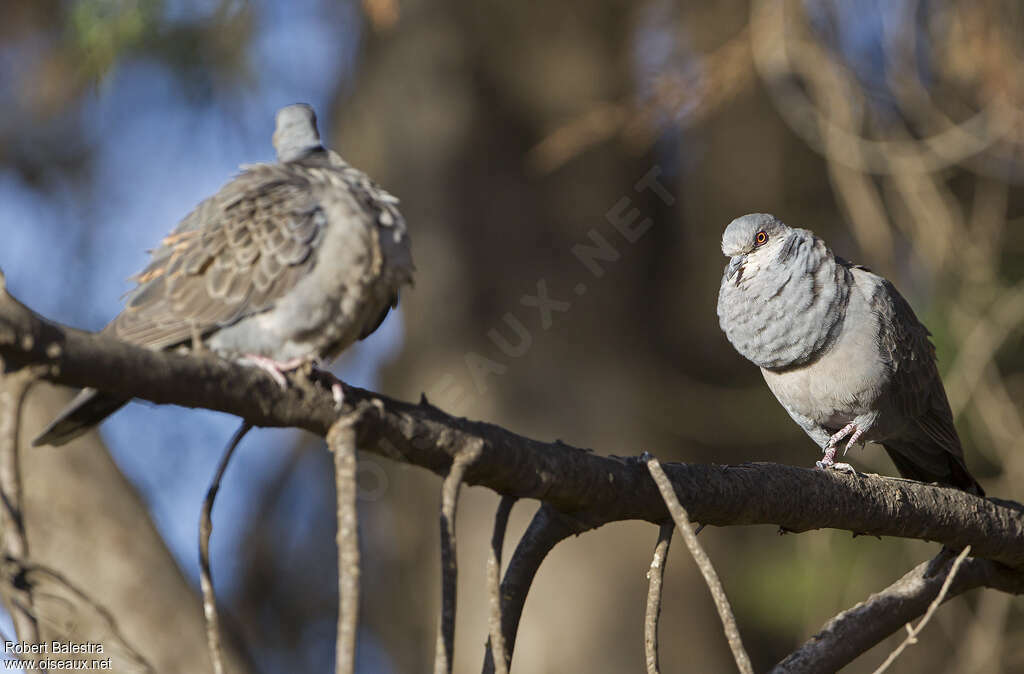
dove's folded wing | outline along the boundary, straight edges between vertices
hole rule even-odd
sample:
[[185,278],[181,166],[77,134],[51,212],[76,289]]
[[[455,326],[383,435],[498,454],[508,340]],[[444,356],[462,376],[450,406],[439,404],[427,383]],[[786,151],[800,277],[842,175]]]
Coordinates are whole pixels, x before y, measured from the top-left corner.
[[325,219],[305,169],[295,165],[254,165],[196,208],[154,251],[151,263],[135,277],[139,284],[126,298],[126,308],[105,330],[120,339],[160,350],[189,340],[195,334],[201,336],[248,316],[268,310],[315,265],[317,246],[323,235]]

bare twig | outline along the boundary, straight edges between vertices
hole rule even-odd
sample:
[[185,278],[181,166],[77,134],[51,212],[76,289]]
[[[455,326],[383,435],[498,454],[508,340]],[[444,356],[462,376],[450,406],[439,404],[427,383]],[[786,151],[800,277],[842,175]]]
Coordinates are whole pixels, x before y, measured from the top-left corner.
[[[538,570],[545,557],[556,544],[572,535],[582,533],[598,525],[591,523],[586,523],[559,512],[546,502],[537,511],[519,542],[507,569],[501,587],[501,612],[502,632],[506,647],[506,663],[511,664],[519,623],[529,589]],[[494,674],[496,670],[491,651],[487,649],[482,670],[484,674]]]
[[930,604],[926,613],[916,627],[912,628],[907,624],[908,635],[875,671],[874,674],[883,674],[889,667],[909,645],[916,643],[916,637],[930,620],[940,604],[944,601],[952,583],[961,565],[967,557],[970,551],[970,546],[966,546],[954,561],[936,597]]
[[494,668],[495,674],[508,674],[509,663],[502,631],[502,622],[500,576],[502,552],[506,528],[511,511],[516,501],[515,497],[503,496],[495,513],[495,519],[487,565],[487,582],[489,601],[489,615],[488,619],[489,635],[487,646]]
[[661,608],[662,590],[664,572],[667,561],[667,556],[674,528],[674,522],[670,520],[662,523],[648,573],[648,579],[649,583],[644,625],[645,661],[647,674],[656,674],[660,673],[658,646],[658,626]]
[[337,508],[338,585],[339,601],[336,646],[335,674],[350,674],[354,673],[358,622],[360,565],[359,560],[356,467],[356,415],[345,415],[332,425],[327,434],[327,443],[334,456]]
[[470,446],[456,454],[449,471],[442,484],[442,497],[440,521],[442,590],[441,613],[436,637],[434,674],[449,674],[452,670],[455,628],[457,579],[457,568],[455,518],[459,490],[467,467],[473,463],[482,450],[482,444],[478,443]]
[[[925,613],[950,576],[947,570],[953,557],[946,549],[934,559],[920,564],[893,584],[859,604],[829,620],[822,630],[775,666],[772,674],[797,674],[839,670],[909,622]],[[1024,576],[1002,565],[974,557],[963,561],[945,596],[945,600],[979,587],[991,587],[1010,594],[1024,594]]]
[[[26,368],[9,375],[3,375],[0,387],[0,496],[2,503],[0,510],[0,529],[2,533],[4,558],[14,561],[24,567],[29,561],[29,549],[24,522],[21,475],[18,452],[21,411],[28,390],[39,375],[35,368]],[[33,644],[40,643],[40,634],[35,609],[31,582],[11,583],[4,593],[9,602],[9,608],[18,638]]]
[[708,586],[723,625],[724,631],[738,668],[742,674],[752,674],[753,670],[749,657],[745,650],[728,600],[723,587],[710,560],[698,541],[687,513],[678,500],[672,485],[656,458],[650,456],[647,461],[648,469],[664,499],[667,507]]
[[208,647],[212,664],[215,674],[223,674],[224,669],[219,630],[219,621],[209,559],[209,543],[212,532],[212,510],[221,481],[236,448],[240,441],[253,426],[247,421],[242,422],[225,450],[203,502],[199,527],[199,547],[200,577]]

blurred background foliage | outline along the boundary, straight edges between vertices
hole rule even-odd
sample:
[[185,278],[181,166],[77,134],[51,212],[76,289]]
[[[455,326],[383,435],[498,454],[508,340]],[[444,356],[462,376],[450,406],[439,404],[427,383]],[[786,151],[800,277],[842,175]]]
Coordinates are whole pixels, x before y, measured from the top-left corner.
[[[772,397],[757,372],[728,346],[715,319],[722,228],[736,215],[763,210],[823,235],[835,251],[893,279],[932,331],[970,466],[992,496],[1021,500],[1024,481],[1024,370],[1020,327],[1024,321],[1024,8],[1013,0],[781,1],[564,0],[544,4],[486,0],[224,0],[5,0],[0,11],[0,262],[13,294],[55,320],[97,330],[117,312],[126,277],[144,265],[145,250],[244,162],[269,159],[273,111],[299,99],[316,105],[328,143],[400,197],[413,235],[418,282],[380,332],[342,359],[337,372],[350,381],[410,400],[422,393],[451,413],[494,421],[518,432],[622,455],[648,450],[663,460],[730,463],[758,460],[811,465],[818,452]],[[262,431],[246,441],[221,493],[213,553],[220,597],[245,654],[260,672],[325,671],[333,660],[335,588],[331,462],[320,441],[287,431]],[[701,534],[722,577],[757,669],[766,668],[815,632],[828,618],[890,583],[937,550],[924,543],[856,538],[832,530],[781,537],[769,527],[736,527]],[[649,524],[622,522],[561,544],[542,568],[526,606],[514,667],[525,672],[640,671],[645,574],[657,533]],[[361,672],[420,672],[430,661],[438,602],[438,479],[420,470],[365,456],[361,518],[364,552]],[[195,580],[195,529],[202,492],[234,421],[211,413],[132,405],[104,426],[102,439],[144,500],[178,564]],[[898,665],[906,672],[1024,672],[1024,620],[1019,599],[984,591],[950,601]],[[732,663],[706,590],[681,545],[671,550],[662,623],[662,663],[666,670],[729,671]],[[460,590],[456,672],[479,668],[485,636],[484,560],[496,495],[469,488],[459,511]],[[597,234],[612,243],[619,255],[595,278],[572,252]],[[609,219],[633,209],[653,225],[633,243],[618,234]],[[539,287],[566,305],[547,322],[521,299]],[[863,470],[895,474],[883,451],[871,445],[852,459]],[[872,671],[896,642],[890,639],[847,670]],[[672,200],[634,186],[654,168]],[[535,504],[520,503],[509,535],[521,533]],[[509,313],[527,327],[527,342],[510,326]],[[100,539],[95,554],[117,549]]]

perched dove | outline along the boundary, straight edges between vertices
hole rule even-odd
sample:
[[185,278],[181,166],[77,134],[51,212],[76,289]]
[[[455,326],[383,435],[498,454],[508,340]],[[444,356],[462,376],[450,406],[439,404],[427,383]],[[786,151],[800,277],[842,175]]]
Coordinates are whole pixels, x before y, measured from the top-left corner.
[[[125,309],[103,330],[104,334],[154,349],[191,349],[195,339],[220,356],[252,362],[266,368],[283,384],[282,372],[308,362],[330,361],[356,340],[372,334],[397,301],[400,287],[411,282],[413,268],[406,225],[396,206],[399,201],[321,144],[312,107],[298,103],[279,110],[273,140],[279,163],[244,165],[240,174],[186,217],[152,252],[152,262],[134,278],[139,285],[127,296]],[[129,402],[123,397],[86,388],[35,440],[33,444],[65,444]]]
[[723,234],[722,251],[729,258],[720,287],[718,310],[721,328],[739,353],[760,367],[769,387],[789,414],[825,452],[819,468],[834,466],[837,444],[848,437],[847,447],[872,441],[882,444],[904,478],[951,485],[982,496],[983,490],[967,469],[927,329],[918,321],[910,306],[888,280],[838,257],[810,231],[792,228],[769,214],[749,214],[732,221]]

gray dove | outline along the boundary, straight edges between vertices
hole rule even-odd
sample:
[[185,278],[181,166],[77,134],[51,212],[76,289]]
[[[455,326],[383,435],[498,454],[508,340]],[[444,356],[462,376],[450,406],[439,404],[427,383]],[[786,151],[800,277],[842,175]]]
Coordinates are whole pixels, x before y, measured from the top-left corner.
[[770,214],[749,214],[731,221],[722,237],[722,251],[730,259],[723,274],[717,308],[721,328],[738,352],[761,368],[766,383],[784,408],[825,453],[818,467],[845,466],[834,462],[838,444],[846,438],[847,448],[868,442],[882,443],[901,475],[915,480],[947,484],[981,496],[985,493],[967,469],[927,329],[919,322],[910,306],[890,282],[867,269],[835,256],[822,240],[806,229],[791,228]]
[[[240,174],[215,194],[202,202],[152,251],[150,264],[134,278],[138,286],[127,295],[125,309],[103,330],[103,334],[156,350],[194,348],[197,342],[218,355],[263,366],[283,386],[281,371],[332,360],[353,342],[372,334],[398,300],[399,289],[412,281],[413,265],[405,222],[396,207],[398,200],[321,144],[312,107],[296,103],[277,112],[273,142],[279,162],[244,165]],[[86,388],[32,443],[63,445],[128,403],[128,398]]]

